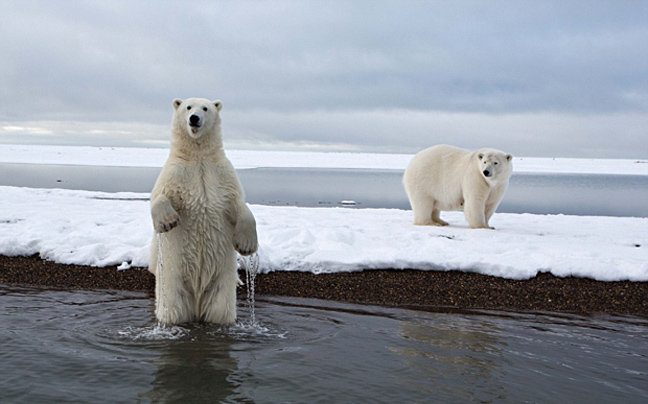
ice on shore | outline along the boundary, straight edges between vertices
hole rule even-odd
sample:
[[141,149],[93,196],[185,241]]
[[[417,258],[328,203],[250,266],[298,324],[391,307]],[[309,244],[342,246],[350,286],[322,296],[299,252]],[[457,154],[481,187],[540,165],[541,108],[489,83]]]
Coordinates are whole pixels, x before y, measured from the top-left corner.
[[[276,207],[253,205],[252,210],[257,220],[260,245],[260,272],[281,271],[339,272],[378,269],[460,270],[513,279],[528,279],[540,272],[549,272],[559,277],[570,276],[585,277],[603,281],[629,280],[648,281],[648,218],[634,218],[496,213],[490,222],[497,230],[468,229],[462,212],[447,212],[443,218],[451,223],[449,227],[420,227],[411,225],[412,211],[386,209],[312,208]],[[147,266],[153,232],[146,193],[107,193],[83,191],[0,187],[0,254],[9,256],[38,254],[47,259],[62,263],[98,266]]]

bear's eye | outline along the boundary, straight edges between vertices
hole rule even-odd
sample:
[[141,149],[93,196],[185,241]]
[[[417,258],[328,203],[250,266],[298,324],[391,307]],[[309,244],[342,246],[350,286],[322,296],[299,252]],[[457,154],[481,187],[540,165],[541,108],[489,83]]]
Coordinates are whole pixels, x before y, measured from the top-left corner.
[[494,165],[498,165],[498,162],[494,162]]
[[187,106],[187,110],[191,110],[193,108],[191,106]]
[[203,111],[207,112],[206,111],[209,109],[207,107],[203,107]]

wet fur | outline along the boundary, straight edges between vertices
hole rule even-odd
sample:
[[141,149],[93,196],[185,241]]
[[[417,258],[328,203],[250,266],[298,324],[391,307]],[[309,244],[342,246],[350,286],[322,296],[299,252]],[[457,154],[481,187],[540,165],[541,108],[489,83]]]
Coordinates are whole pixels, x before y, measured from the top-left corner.
[[[174,100],[175,113],[173,125],[170,155],[158,178],[151,195],[151,213],[156,234],[163,234],[161,242],[164,257],[158,257],[158,242],[154,238],[151,248],[150,271],[156,274],[156,317],[164,324],[175,324],[200,321],[214,323],[233,323],[236,318],[236,287],[238,278],[236,270],[237,251],[247,256],[257,250],[256,224],[253,215],[245,204],[243,191],[233,167],[222,149],[219,112],[222,104],[202,99],[183,100]],[[191,104],[195,108],[207,108],[202,124],[199,128],[189,125],[187,115],[191,113],[185,108]],[[163,259],[163,273],[157,273],[159,258]]]

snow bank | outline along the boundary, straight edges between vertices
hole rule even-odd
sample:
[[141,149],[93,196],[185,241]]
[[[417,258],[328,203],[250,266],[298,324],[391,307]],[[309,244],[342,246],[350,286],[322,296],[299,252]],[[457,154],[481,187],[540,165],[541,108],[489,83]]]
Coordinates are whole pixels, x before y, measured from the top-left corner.
[[[252,206],[251,208],[257,219],[260,244],[261,271],[308,271],[316,273],[379,269],[462,270],[512,279],[528,279],[540,272],[548,272],[561,277],[574,275],[604,281],[627,280],[648,282],[648,218],[629,218],[495,213],[490,223],[498,230],[468,230],[462,212],[448,212],[444,218],[452,224],[446,228],[412,226],[411,211],[384,209],[310,208]],[[120,265],[124,262],[137,266],[148,266],[149,246],[153,232],[149,212],[148,194],[122,193],[113,194],[97,192],[0,187],[0,255],[38,255],[62,263],[98,266]]]

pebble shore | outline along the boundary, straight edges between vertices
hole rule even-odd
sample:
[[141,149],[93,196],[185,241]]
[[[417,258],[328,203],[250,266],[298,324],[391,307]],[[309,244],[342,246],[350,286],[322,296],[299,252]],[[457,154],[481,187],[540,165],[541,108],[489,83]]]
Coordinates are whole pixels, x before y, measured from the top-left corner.
[[[529,280],[513,280],[457,271],[377,270],[368,270],[360,272],[325,274],[316,275],[308,272],[287,272],[281,271],[257,275],[255,285],[256,295],[299,297],[435,311],[445,309],[474,309],[592,314],[597,313],[648,317],[648,282],[603,282],[582,278],[559,278],[549,274],[541,274]],[[115,289],[148,292],[153,298],[155,279],[145,268],[132,268],[120,271],[113,267],[102,268],[60,264],[44,260],[37,256],[23,257],[0,256],[0,284],[25,285],[72,289]],[[241,298],[245,296],[245,286],[238,289]],[[245,274],[241,274],[241,279],[245,281]]]

